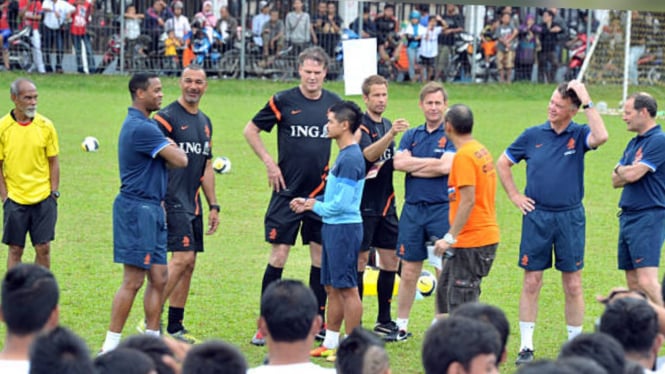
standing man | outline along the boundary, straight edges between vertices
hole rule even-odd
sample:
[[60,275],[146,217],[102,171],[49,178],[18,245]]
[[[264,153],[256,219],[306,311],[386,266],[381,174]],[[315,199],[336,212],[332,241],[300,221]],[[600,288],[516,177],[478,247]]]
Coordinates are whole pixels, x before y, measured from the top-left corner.
[[[59,73],[63,73],[62,62],[64,51],[64,43],[66,35],[64,27],[63,27],[70,18],[71,14],[76,8],[64,0],[44,0],[42,7],[44,15],[44,41],[46,52],[46,69],[52,72]],[[51,57],[51,52],[55,52],[55,64],[54,66]]]
[[60,171],[58,156],[59,150],[57,133],[51,121],[36,112],[38,97],[37,88],[33,82],[24,78],[18,78],[10,85],[10,95],[15,107],[9,113],[0,119],[0,196],[4,205],[3,243],[9,246],[7,265],[8,270],[21,262],[25,245],[26,233],[30,233],[31,240],[35,250],[35,263],[50,269],[50,242],[55,238],[55,226],[57,218],[57,205]]
[[[299,56],[300,85],[273,95],[263,109],[257,113],[244,129],[244,135],[251,148],[266,166],[269,186],[273,191],[265,217],[265,238],[272,246],[270,257],[262,280],[262,295],[269,284],[281,278],[290,249],[294,244],[299,230],[304,244],[310,244],[311,265],[309,283],[319,302],[319,313],[324,317],[326,298],[325,290],[321,284],[321,218],[311,212],[295,213],[288,207],[292,198],[306,196],[313,198],[323,193],[330,154],[330,142],[325,127],[327,122],[326,113],[331,106],[341,100],[337,95],[322,88],[329,64],[329,58],[321,47],[311,47],[304,50]],[[260,131],[271,131],[276,124],[278,129],[278,149],[279,159],[277,164],[268,152],[260,137]],[[252,339],[252,344],[263,345],[265,341],[259,329]]]
[[439,310],[446,310],[450,312],[462,304],[477,301],[481,292],[480,286],[483,278],[488,275],[495,256],[499,240],[499,230],[496,218],[495,201],[497,178],[492,156],[484,145],[474,139],[472,134],[473,124],[473,115],[469,107],[461,104],[453,105],[446,113],[445,118],[446,135],[453,143],[457,151],[453,161],[448,180],[448,193],[450,204],[450,231],[434,244],[436,255],[443,255],[447,252],[453,256],[446,260],[437,292],[437,301]]
[[405,119],[399,119],[392,123],[382,115],[386,109],[388,98],[388,81],[378,74],[366,78],[362,85],[363,99],[367,110],[361,119],[360,132],[360,146],[363,151],[367,173],[361,206],[361,212],[363,219],[363,238],[358,264],[358,287],[362,299],[364,271],[369,259],[370,248],[374,247],[379,255],[379,273],[377,281],[378,313],[374,331],[382,335],[396,334],[397,327],[391,316],[391,306],[395,277],[398,268],[399,260],[396,255],[396,249],[398,230],[398,221],[394,199],[393,174],[393,158],[395,154],[395,137],[406,130],[409,125]]
[[626,122],[628,131],[636,132],[637,136],[629,142],[622,157],[612,173],[612,184],[614,188],[623,188],[619,204],[621,211],[619,219],[618,263],[619,269],[624,270],[628,287],[633,290],[642,290],[654,304],[663,305],[658,273],[661,250],[665,236],[665,135],[656,121],[657,105],[656,99],[643,91],[629,96],[624,105],[623,121]]
[[[584,314],[584,301],[582,291],[581,271],[584,265],[585,227],[585,215],[582,203],[584,192],[584,157],[587,151],[595,149],[607,141],[608,135],[603,120],[594,107],[587,89],[581,82],[574,80],[559,85],[552,94],[548,108],[548,118],[544,124],[526,129],[500,157],[497,163],[497,172],[508,197],[523,215],[519,262],[519,266],[525,270],[519,310],[521,341],[521,348],[516,364],[520,365],[533,360],[533,335],[538,308],[538,298],[542,285],[543,271],[552,267],[552,250],[555,256],[555,266],[562,274],[562,280],[565,297],[565,314],[569,340],[581,333]],[[525,193],[520,193],[514,181],[511,167],[522,160],[527,160],[527,171]],[[581,104],[589,125],[583,126],[572,121]]]
[[399,223],[397,247],[397,254],[402,260],[401,280],[398,293],[397,332],[385,338],[389,340],[396,341],[406,340],[410,335],[408,331],[408,319],[415,297],[417,281],[421,273],[424,260],[428,258],[426,243],[432,237],[442,238],[449,230],[448,197],[446,187],[448,183],[448,176],[455,151],[454,145],[447,138],[444,129],[443,117],[447,107],[447,92],[439,82],[430,82],[421,89],[419,105],[425,116],[425,124],[405,132],[394,160],[395,170],[405,171],[405,201]]
[[167,191],[165,202],[168,232],[167,249],[173,253],[168,265],[168,279],[163,297],[163,305],[169,300],[167,333],[176,338],[195,344],[196,339],[189,335],[183,324],[184,312],[198,252],[203,252],[203,219],[200,192],[202,190],[208,204],[209,210],[207,235],[213,234],[218,228],[220,207],[217,202],[215,191],[215,183],[211,160],[212,154],[211,149],[212,127],[210,119],[199,108],[200,101],[207,88],[206,72],[199,66],[190,64],[182,73],[180,80],[181,95],[177,100],[158,112],[153,118],[159,123],[163,134],[173,140],[187,156],[188,161],[186,169],[169,169]]
[[344,321],[346,336],[361,324],[362,306],[358,292],[356,271],[363,230],[360,208],[365,178],[365,166],[362,153],[353,136],[359,128],[362,115],[360,108],[354,102],[344,101],[333,105],[328,112],[328,122],[327,127],[328,137],[335,140],[339,148],[339,154],[328,176],[323,199],[297,197],[291,201],[290,206],[294,212],[313,211],[323,218],[322,234],[323,246],[321,266],[321,282],[325,287],[329,301],[325,339],[322,345],[311,352],[311,356],[320,357],[334,356],[338,346],[342,322]]
[[120,342],[121,334],[134,300],[146,277],[148,282],[144,298],[146,329],[145,334],[160,336],[160,317],[164,291],[168,275],[166,254],[167,230],[163,205],[167,189],[167,168],[185,168],[188,162],[187,155],[170,139],[164,136],[155,122],[149,118],[150,113],[159,109],[163,95],[161,82],[156,74],[138,73],[130,79],[129,86],[132,102],[120,132],[118,144],[119,169],[121,182],[120,192],[114,201],[113,214],[114,262],[123,264],[123,281],[112,303],[111,320],[101,352],[106,352],[115,349]]
[[41,47],[41,42],[40,23],[42,19],[42,5],[41,1],[35,0],[19,0],[19,16],[21,20],[21,28],[27,27],[31,27],[31,40],[34,66],[30,69],[41,74],[45,74],[45,69]]

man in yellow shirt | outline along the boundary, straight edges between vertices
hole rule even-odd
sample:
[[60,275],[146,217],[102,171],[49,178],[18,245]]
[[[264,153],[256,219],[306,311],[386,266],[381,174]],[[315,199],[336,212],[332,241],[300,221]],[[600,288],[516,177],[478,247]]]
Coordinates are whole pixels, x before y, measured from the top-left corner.
[[4,230],[2,242],[9,246],[7,270],[21,262],[25,244],[26,233],[30,233],[31,240],[36,252],[35,263],[50,268],[50,242],[54,239],[57,216],[57,205],[59,180],[58,139],[54,126],[50,120],[36,113],[38,95],[36,85],[27,78],[18,78],[10,86],[11,99],[15,106],[9,113],[0,119],[0,198],[4,205]]

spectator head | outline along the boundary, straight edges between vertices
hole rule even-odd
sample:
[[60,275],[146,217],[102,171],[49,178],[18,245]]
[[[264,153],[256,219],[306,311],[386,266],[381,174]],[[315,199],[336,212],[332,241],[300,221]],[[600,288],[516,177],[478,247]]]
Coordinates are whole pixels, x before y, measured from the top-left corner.
[[267,14],[271,7],[271,5],[268,1],[262,0],[260,0],[258,6],[259,12],[262,13]]
[[303,8],[303,4],[302,0],[294,0],[292,5],[294,10],[302,10]]
[[318,12],[320,15],[324,15],[327,14],[327,3],[323,1],[318,4]]
[[623,297],[612,300],[607,306],[601,317],[599,331],[614,337],[623,347],[627,358],[639,361],[646,360],[651,368],[663,343],[663,337],[659,332],[658,318],[655,310],[645,300],[632,297]]
[[390,4],[386,4],[383,9],[383,12],[384,16],[389,17],[393,17],[394,15],[394,5]]
[[164,4],[163,0],[154,0],[153,3],[153,9],[159,13],[160,12],[164,9]]
[[132,4],[128,4],[125,9],[125,13],[134,14],[136,14],[136,7]]
[[561,349],[559,354],[559,358],[564,358],[573,356],[577,356],[592,360],[598,363],[606,370],[608,374],[619,374],[623,373],[625,366],[624,351],[619,342],[611,336],[604,333],[593,333],[589,334],[581,334],[564,344]]
[[415,10],[412,10],[410,13],[409,20],[410,18],[411,23],[416,23],[420,22],[421,15],[419,11]]
[[578,374],[577,372],[571,371],[567,368],[562,367],[555,362],[551,360],[547,359],[540,359],[542,360],[533,361],[526,364],[520,366],[516,372],[518,374]]
[[500,19],[501,19],[502,24],[507,25],[510,23],[511,19],[511,13],[507,12],[503,12]]
[[122,341],[119,345],[119,347],[126,348],[142,352],[148,356],[153,362],[153,366],[157,374],[174,374],[173,368],[164,361],[164,356],[170,356],[175,359],[173,352],[161,338],[148,335],[142,334],[140,335],[134,335]]
[[459,13],[459,9],[457,5],[448,3],[450,4],[446,4],[446,14],[449,15],[455,15]]
[[94,360],[94,366],[96,370],[96,374],[115,374],[119,373],[126,374],[157,374],[153,361],[147,354],[135,349],[119,347],[99,356]]
[[173,9],[176,14],[181,14],[184,8],[184,4],[182,3],[183,2],[178,0],[173,3]]
[[302,67],[306,60],[310,60],[322,65],[326,71],[329,64],[329,57],[323,48],[316,46],[306,48],[306,49],[302,51],[298,57],[299,66]]
[[264,336],[268,337],[268,341],[291,343],[312,338],[319,331],[322,321],[318,313],[318,303],[312,291],[301,282],[294,280],[279,280],[268,286],[261,299],[261,315],[259,319],[259,328]]
[[192,347],[188,352],[183,363],[182,370],[182,374],[244,374],[248,371],[247,363],[243,355],[235,346],[220,340],[213,340]]
[[450,125],[450,129],[454,130],[454,134],[461,135],[466,135],[471,134],[473,126],[473,115],[471,109],[467,106],[463,104],[455,104],[449,108],[446,112],[445,116],[446,130],[448,133],[448,125]]
[[629,100],[633,99],[633,108],[638,112],[642,110],[642,109],[646,109],[646,111],[651,118],[655,118],[657,114],[657,103],[655,98],[649,94],[645,92],[638,92],[629,96],[626,101],[626,104],[628,104]]
[[607,374],[607,370],[595,361],[591,360],[582,357],[574,356],[570,356],[572,357],[561,358],[556,361],[557,367],[558,365],[561,370],[565,370],[566,373],[577,374]]
[[492,373],[498,373],[496,352],[500,351],[501,342],[498,332],[494,328],[489,328],[487,323],[463,317],[450,316],[451,317],[437,321],[427,330],[422,348],[422,360],[424,368],[426,374],[444,374],[450,372],[462,371],[469,373],[479,372]]
[[543,21],[546,22],[551,22],[554,16],[554,15],[551,10],[547,9],[549,10],[544,10],[542,15],[543,17]]
[[[349,131],[353,135],[359,127],[362,116],[362,111],[356,103],[352,101],[341,101],[330,107],[328,111],[328,119],[329,119],[327,127],[329,136],[332,137],[342,133],[338,131],[333,131],[332,135],[330,126],[333,118],[341,128],[335,130]],[[346,127],[344,127],[344,123],[347,123]]]
[[357,327],[343,340],[342,340],[337,351],[337,358],[335,362],[335,366],[339,374],[382,374],[390,372],[389,358],[385,350],[383,341],[374,334],[361,327]]
[[486,322],[492,325],[497,331],[500,337],[501,347],[500,352],[497,352],[498,363],[505,362],[507,358],[507,353],[506,349],[508,337],[510,333],[510,324],[504,312],[499,308],[495,306],[476,302],[472,302],[463,304],[453,310],[450,315],[453,316],[459,316]]
[[83,340],[71,331],[64,327],[59,326],[50,331],[40,335],[33,342],[30,349],[30,374],[89,374],[95,371],[89,353],[88,348]]
[[337,15],[337,6],[336,1],[328,1],[326,6],[328,15],[332,15],[333,16]]
[[46,329],[47,330],[54,328],[58,325],[59,311],[58,305],[59,291],[57,283],[52,273],[46,268],[33,264],[20,264],[7,271],[2,283],[1,302],[2,319],[5,323],[8,334],[19,336],[25,336],[34,334]]
[[556,91],[560,94],[563,100],[569,100],[575,109],[579,108],[582,104],[575,91],[568,88],[569,82],[562,82],[557,87]]
[[280,17],[279,16],[279,10],[277,9],[271,9],[270,12],[270,21],[273,22],[273,23],[278,21]]

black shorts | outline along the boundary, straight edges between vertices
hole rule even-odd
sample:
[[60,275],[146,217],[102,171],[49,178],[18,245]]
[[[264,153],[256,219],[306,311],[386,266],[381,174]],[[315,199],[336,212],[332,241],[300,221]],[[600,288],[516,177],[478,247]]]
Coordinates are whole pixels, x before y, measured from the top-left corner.
[[420,56],[420,65],[425,66],[429,66],[427,67],[434,66],[435,64],[436,57],[426,57]]
[[9,245],[13,245],[25,247],[26,233],[30,233],[31,241],[33,245],[47,243],[55,239],[55,226],[57,219],[57,200],[50,196],[37,204],[27,205],[18,204],[7,197],[4,203],[4,222],[3,243]]
[[396,249],[398,234],[398,219],[395,213],[384,216],[363,216],[363,240],[361,246],[361,251],[366,251],[373,247],[383,249]]
[[296,214],[290,209],[289,204],[292,199],[273,194],[266,213],[264,221],[265,233],[265,241],[275,244],[283,244],[294,245],[299,231],[300,231],[303,245],[313,242],[321,244],[321,229],[322,225],[321,218],[317,215],[310,211],[300,214]]
[[167,209],[167,250],[172,252],[179,251],[188,251],[203,252],[203,220],[202,215],[195,216],[184,212],[178,212],[168,213]]

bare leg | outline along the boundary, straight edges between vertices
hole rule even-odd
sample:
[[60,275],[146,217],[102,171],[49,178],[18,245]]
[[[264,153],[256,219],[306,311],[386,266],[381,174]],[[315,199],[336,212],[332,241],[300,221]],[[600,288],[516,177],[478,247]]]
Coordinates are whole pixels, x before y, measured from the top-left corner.
[[328,330],[339,332],[341,330],[341,326],[344,316],[344,310],[343,301],[339,290],[327,285],[326,284],[325,288],[328,295],[328,303],[327,318],[326,322]]
[[40,265],[48,269],[50,268],[50,242],[35,245],[35,263]]
[[167,283],[168,271],[167,265],[152,265],[148,273],[148,283],[144,295],[144,308],[146,323],[146,329],[153,330],[160,330],[160,320],[163,296],[164,289]]
[[536,320],[538,309],[538,300],[540,291],[542,287],[542,281],[543,271],[525,271],[524,275],[522,292],[521,294],[519,308],[519,320],[523,322],[535,322]]
[[348,336],[358,325],[360,327],[363,308],[359,296],[357,287],[352,288],[336,289],[342,302],[343,308],[343,316],[345,324],[345,332]]
[[637,278],[637,282],[639,289],[646,293],[650,300],[656,304],[663,306],[663,301],[661,291],[661,285],[659,281],[658,272],[658,267],[643,267],[635,269]]
[[562,272],[563,289],[565,294],[565,313],[566,321],[569,326],[582,326],[583,323],[585,306],[583,296],[581,274],[581,270],[574,272]]
[[172,255],[171,259],[168,264],[168,278],[163,297],[163,305],[168,298],[170,306],[180,307],[184,307],[188,296],[191,279],[195,267],[196,257],[196,252],[192,251],[175,251]]
[[134,300],[138,291],[142,286],[147,270],[142,269],[131,265],[124,265],[123,278],[122,284],[116,293],[112,304],[111,319],[109,327],[109,331],[117,333],[121,333],[129,314]]
[[398,305],[397,318],[408,319],[415,297],[417,281],[422,270],[423,262],[421,261],[410,261],[402,260],[402,266],[401,279],[398,294]]
[[9,245],[9,252],[7,262],[7,268],[8,270],[22,262],[22,256],[24,251],[24,247],[22,247],[14,245]]

